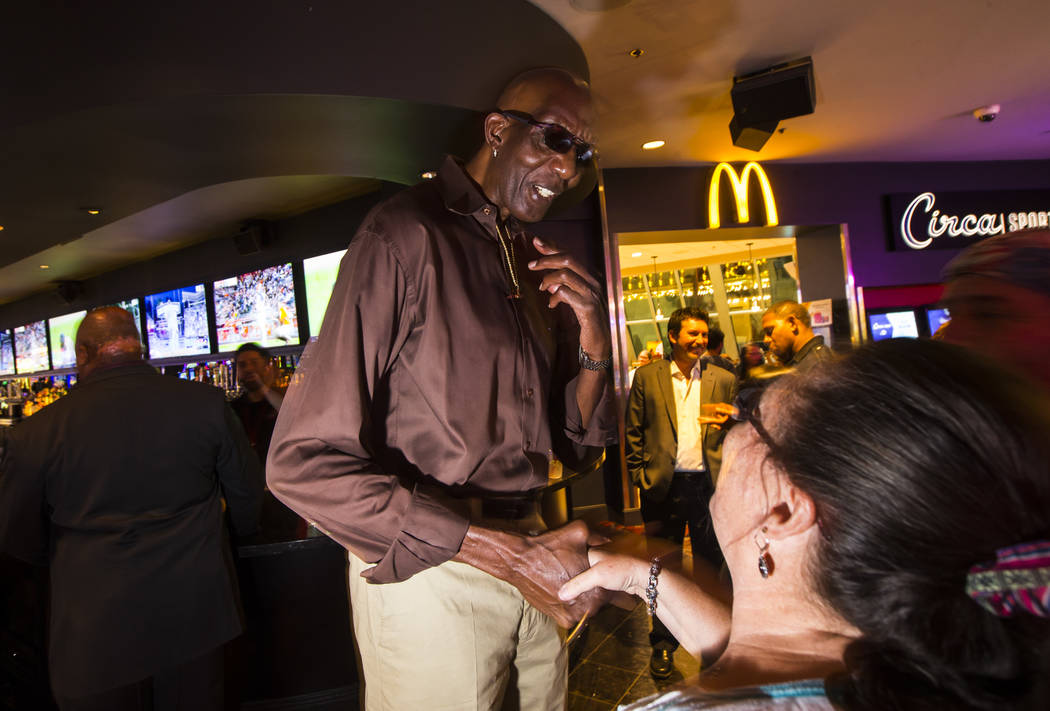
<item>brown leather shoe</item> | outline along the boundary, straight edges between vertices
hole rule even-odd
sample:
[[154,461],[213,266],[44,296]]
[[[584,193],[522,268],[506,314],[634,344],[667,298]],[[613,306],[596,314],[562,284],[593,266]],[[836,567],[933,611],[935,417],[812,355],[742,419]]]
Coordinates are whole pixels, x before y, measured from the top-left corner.
[[673,674],[674,666],[673,653],[667,649],[653,649],[650,664],[650,672],[653,678],[662,680],[667,679]]

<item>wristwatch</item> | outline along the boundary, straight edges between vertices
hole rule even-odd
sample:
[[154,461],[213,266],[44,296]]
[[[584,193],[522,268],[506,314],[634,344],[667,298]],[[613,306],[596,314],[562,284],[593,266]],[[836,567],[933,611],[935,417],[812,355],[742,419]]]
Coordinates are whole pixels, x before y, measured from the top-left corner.
[[582,368],[594,371],[601,371],[609,369],[612,360],[611,357],[598,361],[592,360],[584,351],[581,344],[579,350],[579,363]]

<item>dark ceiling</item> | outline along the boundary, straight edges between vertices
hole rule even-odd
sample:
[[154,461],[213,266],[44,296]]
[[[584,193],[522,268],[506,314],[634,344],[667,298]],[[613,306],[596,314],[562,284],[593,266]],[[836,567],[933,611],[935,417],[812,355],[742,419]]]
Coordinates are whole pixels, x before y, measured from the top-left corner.
[[[543,12],[524,0],[499,0],[500,31],[493,26],[491,0],[356,2],[324,0],[259,3],[245,0],[159,4],[120,1],[69,6],[55,2],[22,3],[5,10],[0,56],[7,70],[0,77],[5,109],[0,119],[0,303],[14,301],[62,279],[79,279],[232,231],[246,218],[278,218],[361,192],[380,180],[412,184],[446,152],[468,152],[477,139],[476,112],[486,109],[508,78],[539,63],[561,65],[587,77],[587,60],[574,40]],[[87,215],[83,207],[101,207],[100,216]]]

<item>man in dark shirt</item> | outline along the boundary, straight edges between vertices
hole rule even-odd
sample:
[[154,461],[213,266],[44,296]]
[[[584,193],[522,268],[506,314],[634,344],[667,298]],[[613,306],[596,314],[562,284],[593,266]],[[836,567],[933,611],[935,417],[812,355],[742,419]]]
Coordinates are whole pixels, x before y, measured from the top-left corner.
[[261,462],[265,462],[277,417],[284,398],[284,391],[274,387],[276,376],[272,362],[271,354],[256,343],[246,343],[239,347],[235,357],[236,377],[244,392],[230,404],[241,421],[253,448],[258,455]]
[[553,455],[571,469],[593,462],[615,427],[609,402],[610,337],[599,284],[574,257],[525,232],[524,225],[542,219],[555,196],[577,185],[592,153],[592,106],[587,86],[561,69],[532,70],[511,82],[484,120],[483,146],[466,165],[449,157],[436,177],[381,203],[364,220],[344,257],[318,340],[307,348],[278,420],[268,463],[268,481],[274,493],[349,549],[350,591],[368,709],[449,708],[498,708],[505,692],[528,708],[564,708],[566,663],[555,624],[572,625],[596,600],[569,607],[556,598],[561,583],[586,567],[586,527],[578,523],[541,535],[534,494],[546,484]]
[[[236,377],[244,392],[230,404],[237,415],[261,464],[265,465],[276,420],[284,398],[284,389],[275,387],[276,373],[270,352],[256,343],[246,343],[239,347],[235,355]],[[267,491],[263,495],[260,538],[264,541],[281,541],[301,538],[306,535],[306,524],[297,514],[275,498],[271,492]]]
[[732,360],[724,355],[724,349],[725,333],[716,327],[711,327],[708,333],[708,342],[706,352],[700,357],[706,362],[711,363],[719,367],[732,373],[736,372],[737,366]]
[[825,345],[823,337],[815,334],[812,329],[810,314],[804,305],[794,301],[782,301],[772,306],[763,316],[762,327],[766,344],[782,365],[796,368],[801,371],[810,369],[834,357],[832,351]]
[[50,567],[49,659],[53,691],[63,711],[141,709],[142,699],[152,699],[156,708],[222,709],[222,645],[242,632],[236,581],[223,531],[223,497],[236,534],[254,533],[262,488],[261,469],[221,391],[207,385],[162,377],[142,360],[139,336],[131,315],[115,306],[90,311],[79,327],[75,344],[79,383],[67,395],[13,428],[0,467],[0,549],[16,557]]

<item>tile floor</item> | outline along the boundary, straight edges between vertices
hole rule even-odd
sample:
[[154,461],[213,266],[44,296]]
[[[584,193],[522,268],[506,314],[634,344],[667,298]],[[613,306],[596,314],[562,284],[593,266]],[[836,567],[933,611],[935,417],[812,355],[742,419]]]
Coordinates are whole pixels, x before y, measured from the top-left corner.
[[675,654],[675,670],[670,679],[661,681],[653,680],[648,668],[651,652],[648,637],[650,625],[644,604],[640,603],[630,611],[609,605],[596,615],[579,641],[573,643],[570,656],[569,694],[568,711],[604,711],[646,697],[681,681],[696,676],[699,670],[699,663],[680,647]]

